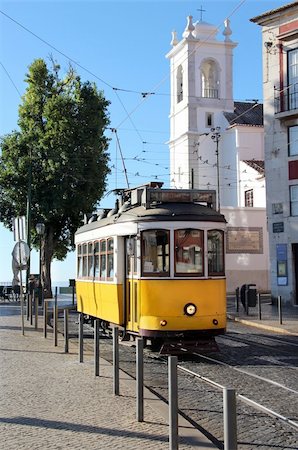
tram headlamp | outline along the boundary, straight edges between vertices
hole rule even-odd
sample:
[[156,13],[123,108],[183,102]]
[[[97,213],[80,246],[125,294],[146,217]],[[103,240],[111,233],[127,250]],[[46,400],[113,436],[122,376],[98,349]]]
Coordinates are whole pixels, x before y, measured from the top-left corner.
[[184,306],[184,313],[189,316],[193,316],[196,312],[197,311],[197,307],[192,303],[189,303]]
[[166,326],[167,325],[167,321],[165,320],[161,320],[160,323],[161,326]]

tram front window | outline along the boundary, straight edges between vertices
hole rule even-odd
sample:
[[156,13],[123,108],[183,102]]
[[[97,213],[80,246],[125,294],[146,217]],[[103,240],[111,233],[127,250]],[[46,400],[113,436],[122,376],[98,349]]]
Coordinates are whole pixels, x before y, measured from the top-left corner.
[[225,268],[224,267],[224,233],[220,230],[209,230],[208,233],[208,276],[215,276],[224,275]]
[[142,274],[145,276],[169,276],[169,231],[165,230],[150,230],[142,232]]
[[192,275],[196,276],[203,275],[203,233],[201,230],[193,229],[183,229],[175,231],[175,274],[179,276],[180,275]]

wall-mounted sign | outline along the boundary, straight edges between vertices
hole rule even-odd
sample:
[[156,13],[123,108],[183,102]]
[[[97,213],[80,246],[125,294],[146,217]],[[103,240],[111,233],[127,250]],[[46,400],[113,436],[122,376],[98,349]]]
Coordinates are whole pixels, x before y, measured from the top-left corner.
[[284,232],[284,222],[277,222],[272,224],[273,226],[273,233],[280,233]]
[[280,286],[286,286],[288,283],[287,262],[287,244],[278,244],[276,245],[277,267],[277,285]]
[[227,253],[238,253],[263,254],[263,231],[261,227],[227,227]]

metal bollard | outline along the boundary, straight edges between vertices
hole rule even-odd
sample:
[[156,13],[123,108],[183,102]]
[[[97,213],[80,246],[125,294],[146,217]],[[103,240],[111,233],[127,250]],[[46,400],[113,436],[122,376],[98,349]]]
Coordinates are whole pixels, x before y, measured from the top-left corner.
[[119,339],[118,341],[119,332],[118,327],[114,327],[113,330],[113,385],[114,395],[119,395]]
[[239,312],[239,296],[240,288],[238,287],[236,288],[235,297],[235,306],[236,312]]
[[137,422],[143,422],[144,418],[144,378],[143,355],[143,338],[137,338],[136,343],[137,344],[136,351],[136,391],[137,413]]
[[33,290],[33,294],[30,295],[29,304],[29,311],[30,321],[30,325],[34,324],[33,323],[33,310],[32,306],[34,297],[35,295],[34,291]]
[[237,425],[236,404],[236,396],[235,389],[228,388],[224,388],[223,395],[224,422],[224,450],[237,450]]
[[48,303],[45,299],[44,303],[43,320],[43,326],[44,334],[44,338],[47,338],[47,328],[48,312]]
[[170,450],[178,450],[178,386],[177,367],[177,363],[178,359],[177,356],[168,356],[168,367],[169,401],[169,446]]
[[278,296],[277,301],[278,299],[278,308],[279,320],[279,324],[283,325],[282,324],[282,307],[281,296]]
[[262,318],[261,309],[261,297],[259,293],[257,293],[257,297],[258,311],[259,320],[263,319]]
[[26,318],[28,322],[29,320],[29,299],[30,295],[28,292],[26,295]]
[[54,329],[54,345],[57,346],[58,344],[58,312],[57,297],[55,297],[55,299],[53,311]]
[[35,296],[34,301],[35,299],[34,304],[35,320],[35,328],[37,331],[38,327],[38,299],[39,301],[38,296]]
[[83,363],[83,313],[79,313],[79,362],[82,363]]
[[68,353],[69,351],[69,335],[68,324],[68,320],[69,312],[67,308],[65,308],[64,311],[64,349],[65,353]]
[[95,376],[99,376],[99,358],[100,354],[99,349],[99,329],[100,321],[99,319],[95,319],[94,324],[94,352]]

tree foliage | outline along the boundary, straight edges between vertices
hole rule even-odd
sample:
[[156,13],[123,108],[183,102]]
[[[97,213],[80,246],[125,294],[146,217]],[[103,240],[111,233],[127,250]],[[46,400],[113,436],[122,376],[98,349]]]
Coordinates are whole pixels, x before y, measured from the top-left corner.
[[60,77],[60,67],[52,61],[50,70],[43,59],[37,59],[31,65],[25,79],[27,87],[19,109],[18,129],[1,138],[0,179],[0,220],[11,229],[12,218],[18,215],[26,215],[26,207],[28,194],[31,198],[31,228],[32,244],[37,246],[39,242],[35,230],[36,223],[43,222],[46,227],[43,242],[43,275],[46,289],[50,289],[50,264],[53,257],[62,260],[73,247],[73,234],[80,224],[84,213],[91,212],[104,193],[106,186],[106,177],[109,172],[108,140],[104,135],[105,129],[110,124],[107,110],[109,103],[91,82],[83,82],[70,66],[65,77]]

